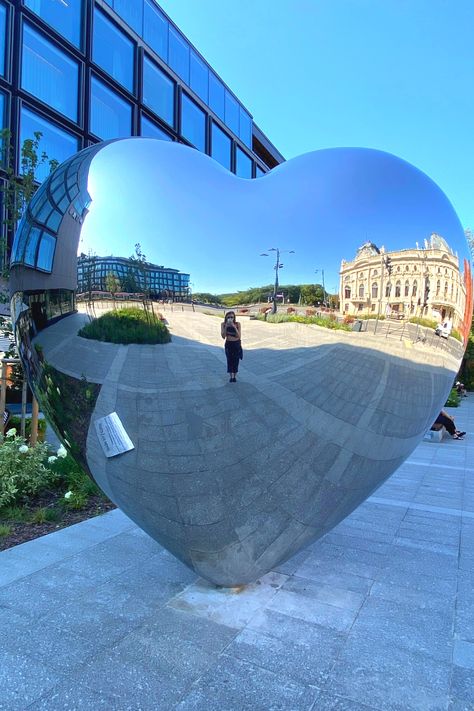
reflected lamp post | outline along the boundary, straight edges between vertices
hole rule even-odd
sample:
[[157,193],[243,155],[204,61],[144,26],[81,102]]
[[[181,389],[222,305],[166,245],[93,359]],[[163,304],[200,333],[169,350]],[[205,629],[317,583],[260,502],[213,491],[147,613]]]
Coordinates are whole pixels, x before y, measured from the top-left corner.
[[[273,248],[268,249],[268,252],[276,252],[276,262],[274,266],[275,272],[275,277],[273,294],[272,301],[272,314],[275,314],[277,311],[277,301],[276,301],[279,282],[278,274],[281,267],[282,269],[284,265],[280,261],[280,254],[287,253],[291,254],[295,253],[294,250],[280,250],[279,248],[275,248],[271,247]],[[259,256],[270,256],[266,253],[263,253]]]
[[322,277],[323,297],[323,307],[326,307],[326,299],[325,284],[324,269],[316,269],[315,272],[316,275],[320,270],[321,272]]

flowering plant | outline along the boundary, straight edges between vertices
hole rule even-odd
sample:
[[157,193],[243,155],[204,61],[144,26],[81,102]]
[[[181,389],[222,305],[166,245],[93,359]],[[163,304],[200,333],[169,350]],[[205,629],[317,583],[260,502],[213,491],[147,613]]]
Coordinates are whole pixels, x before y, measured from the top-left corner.
[[53,483],[58,477],[57,473],[47,466],[48,460],[48,445],[40,442],[33,446],[27,446],[22,438],[16,435],[13,427],[7,435],[0,447],[0,508],[10,504],[26,496],[30,496]]

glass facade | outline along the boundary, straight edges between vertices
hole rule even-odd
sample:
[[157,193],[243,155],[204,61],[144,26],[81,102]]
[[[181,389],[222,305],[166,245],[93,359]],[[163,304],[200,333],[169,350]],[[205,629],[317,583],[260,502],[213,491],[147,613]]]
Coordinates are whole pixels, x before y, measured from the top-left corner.
[[[6,126],[6,98],[4,93],[0,91],[0,128],[5,128]],[[2,142],[0,142],[0,147],[1,149]]]
[[226,91],[225,94],[225,123],[231,130],[235,135],[239,135],[239,105],[235,99]]
[[112,6],[114,9],[123,19],[137,34],[141,36],[143,31],[143,3],[132,0],[113,0]]
[[153,298],[186,298],[189,294],[189,283],[190,275],[150,263],[146,263],[144,269],[137,267],[136,262],[124,258],[110,256],[106,257],[81,255],[78,259],[78,294],[85,294],[91,291],[98,291],[107,292],[107,278],[113,274],[119,282],[118,292],[128,294],[148,292]]
[[152,62],[146,57],[144,57],[143,72],[143,103],[167,123],[172,126],[174,125],[174,108],[175,86],[174,82],[170,79]]
[[134,62],[135,44],[109,20],[102,11],[95,8],[94,15],[93,46],[92,57],[95,62],[120,84],[133,93],[134,87]]
[[213,158],[230,171],[231,165],[231,149],[232,143],[230,137],[228,136],[213,122],[212,124],[211,145],[211,154]]
[[7,42],[7,14],[6,7],[0,2],[0,75],[3,76],[5,75],[5,70]]
[[101,139],[105,140],[120,137],[127,137],[131,135],[132,105],[95,77],[91,77],[90,128],[91,132]]
[[238,146],[236,149],[236,173],[239,177],[244,178],[252,178],[252,161]]
[[164,140],[173,141],[172,137],[151,121],[146,117],[142,115],[141,122],[141,137],[154,138]]
[[[211,151],[211,129],[213,136],[213,156],[229,169],[246,178],[250,174],[262,175],[266,169],[268,150],[274,150],[275,164],[279,162],[278,153],[267,141],[259,141],[260,132],[253,126],[252,117],[227,88],[205,60],[166,16],[155,0],[109,0],[101,4],[96,0],[0,0],[0,125],[10,128],[15,137],[14,154],[15,166],[20,164],[20,146],[36,132],[42,133],[38,150],[60,163],[83,147],[94,145],[100,140],[138,135],[189,143],[202,151]],[[43,221],[19,249],[30,267],[33,261],[46,271],[54,253],[54,243],[42,233],[53,233],[60,221],[64,205],[42,204],[41,217]],[[36,179],[41,182],[51,170],[48,162],[36,168]],[[7,175],[2,170],[0,184]]]
[[189,85],[189,60],[190,50],[189,46],[182,36],[171,27],[169,30],[169,65],[184,82]]
[[195,52],[191,51],[190,56],[190,87],[207,105],[209,98],[209,72],[207,66],[198,56]]
[[[20,121],[20,146],[27,139],[32,137],[36,131],[42,133],[40,148],[42,153],[44,151],[49,159],[54,159],[60,163],[76,152],[79,148],[78,138],[48,121],[32,111],[23,106],[21,110]],[[50,167],[46,163],[38,166],[35,172],[35,177],[38,181],[42,181],[50,173]]]
[[79,68],[77,63],[55,47],[52,43],[25,23],[23,30],[22,62],[21,85],[24,90],[34,95],[46,104],[76,122],[78,117],[78,98]]
[[213,112],[224,121],[225,109],[225,90],[223,85],[217,77],[211,72],[209,74],[209,105]]
[[162,59],[167,63],[168,57],[168,22],[156,5],[153,0],[145,0],[144,7],[143,39],[157,54]]
[[181,119],[181,134],[193,145],[199,150],[204,152],[206,141],[206,114],[189,98],[184,93],[182,96]]
[[24,0],[24,4],[40,17],[63,37],[77,47],[81,47],[82,43],[81,29],[82,25],[83,0],[71,0],[55,2],[51,0]]

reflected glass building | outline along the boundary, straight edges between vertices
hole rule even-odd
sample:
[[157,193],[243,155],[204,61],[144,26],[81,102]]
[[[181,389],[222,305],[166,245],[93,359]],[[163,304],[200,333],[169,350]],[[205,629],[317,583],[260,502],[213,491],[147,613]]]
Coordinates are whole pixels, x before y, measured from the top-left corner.
[[[10,129],[13,139],[16,172],[20,171],[19,146],[37,131],[42,133],[40,150],[60,163],[79,150],[107,139],[132,136],[152,137],[184,143],[208,154],[242,178],[256,178],[283,161],[283,157],[253,121],[250,113],[169,18],[153,0],[69,0],[65,2],[49,0],[0,0],[0,127]],[[40,251],[38,268],[53,250],[39,234]],[[50,169],[42,165],[35,176],[41,181]],[[58,220],[58,215],[50,214],[50,220]]]
[[83,255],[78,258],[78,281],[77,296],[86,295],[94,291],[105,292],[110,292],[112,286],[114,293],[145,293],[152,298],[165,299],[184,299],[189,297],[189,283],[190,275],[177,270],[145,262],[142,266],[132,259],[110,256],[104,257]]

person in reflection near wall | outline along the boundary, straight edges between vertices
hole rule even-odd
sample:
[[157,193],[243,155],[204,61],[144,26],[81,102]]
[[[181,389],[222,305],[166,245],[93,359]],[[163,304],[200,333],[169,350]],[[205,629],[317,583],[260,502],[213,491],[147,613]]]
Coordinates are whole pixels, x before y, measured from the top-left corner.
[[455,439],[462,439],[467,432],[462,432],[458,430],[455,425],[454,419],[444,411],[442,410],[436,419],[431,428],[432,429],[439,429],[434,425],[443,425],[449,433]]
[[238,371],[239,360],[242,356],[241,339],[241,324],[237,322],[235,314],[232,310],[225,314],[223,323],[221,325],[221,335],[225,342],[225,352],[227,360],[227,371],[230,376],[229,382],[236,383],[236,375]]

